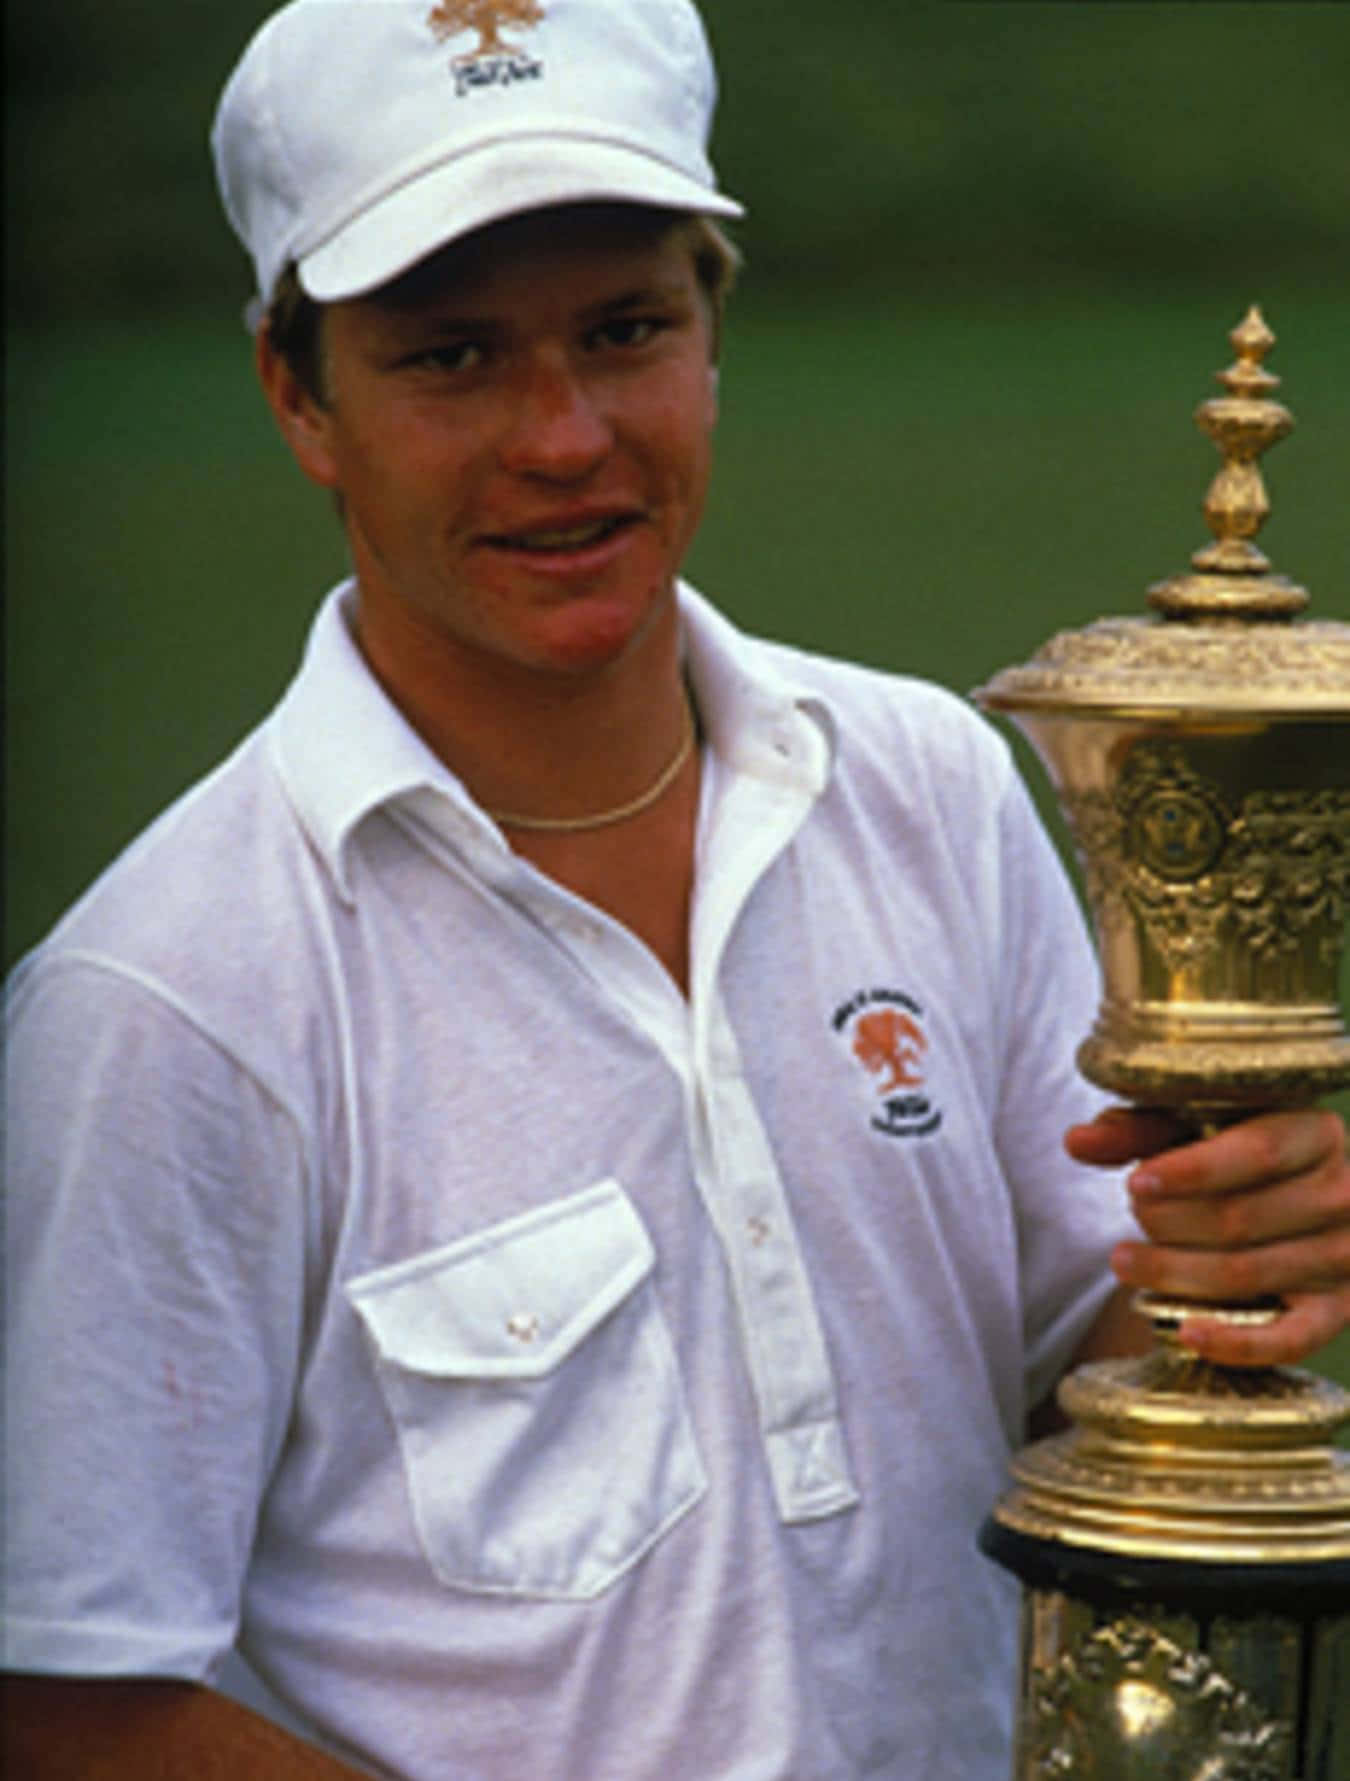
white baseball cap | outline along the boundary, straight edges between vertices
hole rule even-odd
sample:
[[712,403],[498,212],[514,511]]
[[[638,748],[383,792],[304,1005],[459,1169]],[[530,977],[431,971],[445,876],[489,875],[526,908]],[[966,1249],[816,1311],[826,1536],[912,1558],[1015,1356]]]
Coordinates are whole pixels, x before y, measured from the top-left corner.
[[224,208],[255,264],[260,298],[269,302],[284,266],[294,261],[302,288],[317,301],[334,301],[372,291],[456,237],[513,213],[570,202],[619,200],[725,217],[741,215],[741,206],[718,191],[706,150],[715,96],[715,73],[699,16],[685,0],[330,0],[292,0],[258,30],[224,89],[211,137]]

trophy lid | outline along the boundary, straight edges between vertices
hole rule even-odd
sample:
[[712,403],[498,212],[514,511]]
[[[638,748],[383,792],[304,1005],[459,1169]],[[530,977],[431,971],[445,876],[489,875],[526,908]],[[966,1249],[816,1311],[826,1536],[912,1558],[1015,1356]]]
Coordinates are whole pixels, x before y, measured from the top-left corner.
[[1225,457],[1205,499],[1204,512],[1214,540],[1192,556],[1192,571],[1153,585],[1147,597],[1161,618],[1106,618],[1052,637],[1027,664],[1002,670],[973,694],[980,704],[995,710],[1096,714],[1110,712],[1151,717],[1350,717],[1350,624],[1298,619],[1310,599],[1305,590],[1275,572],[1253,541],[1271,510],[1257,459],[1293,429],[1293,415],[1271,395],[1281,382],[1262,363],[1276,339],[1254,305],[1229,336],[1237,361],[1216,377],[1228,393],[1200,404],[1194,417]]

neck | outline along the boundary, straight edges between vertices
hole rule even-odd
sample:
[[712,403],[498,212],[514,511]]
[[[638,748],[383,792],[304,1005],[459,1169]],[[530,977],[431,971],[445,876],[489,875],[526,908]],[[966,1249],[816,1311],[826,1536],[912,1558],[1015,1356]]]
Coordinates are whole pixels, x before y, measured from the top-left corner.
[[372,671],[421,737],[489,812],[515,815],[525,826],[562,824],[579,830],[649,793],[686,748],[692,718],[679,662],[677,613],[673,601],[621,657],[586,673],[542,671],[509,660],[467,650],[414,621],[398,629],[364,624],[358,607],[357,638]]
[[511,849],[541,871],[627,926],[663,964],[676,985],[687,994],[689,937],[700,770],[698,749],[687,752],[666,789],[627,818],[593,827],[593,814],[642,798],[679,754],[692,715],[679,660],[677,617],[673,599],[630,651],[601,671],[578,676],[531,674],[510,664],[465,662],[460,653],[440,647],[435,637],[409,635],[406,648],[387,656],[383,636],[358,635],[370,665],[410,722],[485,808],[550,819],[583,819],[562,829],[504,828]]
[[639,793],[618,803],[577,815],[545,815],[501,809],[490,809],[488,813],[502,827],[539,833],[577,833],[604,828],[628,821],[653,807],[672,787],[690,759],[697,739],[697,727],[691,703],[686,690],[680,742],[672,756],[649,786]]

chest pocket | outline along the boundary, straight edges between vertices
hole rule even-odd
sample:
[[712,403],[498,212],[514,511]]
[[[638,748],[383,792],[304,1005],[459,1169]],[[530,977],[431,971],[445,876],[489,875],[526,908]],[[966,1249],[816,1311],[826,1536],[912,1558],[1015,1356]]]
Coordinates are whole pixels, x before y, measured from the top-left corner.
[[594,1597],[616,1580],[702,1495],[705,1484],[674,1352],[651,1279],[655,1256],[646,1228],[619,1183],[610,1180],[442,1248],[349,1281],[344,1290],[370,1337],[381,1387],[397,1430],[420,1539],[433,1571],[447,1584],[478,1591],[560,1598]]

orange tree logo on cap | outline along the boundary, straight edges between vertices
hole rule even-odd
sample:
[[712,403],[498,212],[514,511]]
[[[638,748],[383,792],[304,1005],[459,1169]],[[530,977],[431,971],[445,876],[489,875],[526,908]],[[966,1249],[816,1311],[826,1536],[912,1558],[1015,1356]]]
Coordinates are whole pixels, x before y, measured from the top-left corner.
[[457,99],[486,86],[505,86],[542,77],[544,64],[521,48],[502,39],[499,33],[501,26],[530,28],[542,22],[545,10],[534,0],[440,0],[426,18],[437,38],[443,39],[476,30],[480,41],[470,52],[456,56],[451,63]]
[[543,20],[544,12],[536,0],[440,0],[428,17],[428,21],[438,38],[447,38],[469,30],[477,31],[479,35],[478,47],[470,53],[473,59],[517,54],[516,47],[503,41],[499,35],[500,26],[532,27]]

